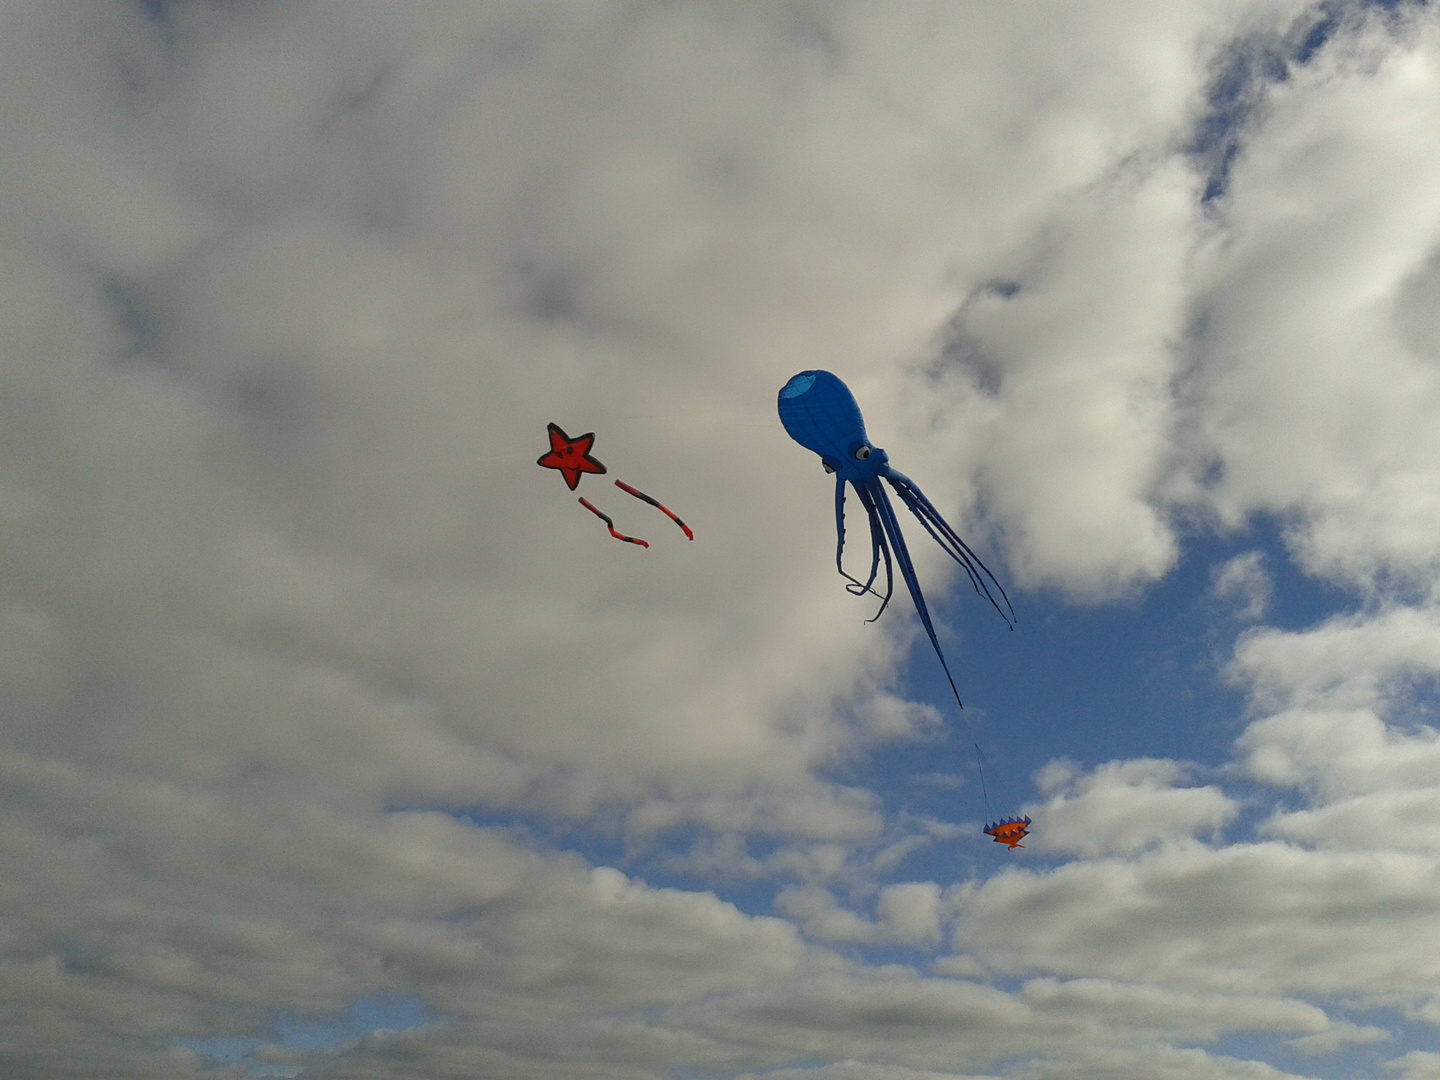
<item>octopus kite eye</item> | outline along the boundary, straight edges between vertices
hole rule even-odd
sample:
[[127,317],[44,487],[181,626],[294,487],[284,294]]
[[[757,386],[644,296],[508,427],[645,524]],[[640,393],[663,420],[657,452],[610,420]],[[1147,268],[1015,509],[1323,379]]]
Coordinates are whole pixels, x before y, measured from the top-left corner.
[[867,460],[871,455],[872,451],[870,446],[862,444],[854,452],[854,456],[856,460]]
[[827,474],[832,474],[836,472],[836,469],[827,462],[822,462],[822,467]]

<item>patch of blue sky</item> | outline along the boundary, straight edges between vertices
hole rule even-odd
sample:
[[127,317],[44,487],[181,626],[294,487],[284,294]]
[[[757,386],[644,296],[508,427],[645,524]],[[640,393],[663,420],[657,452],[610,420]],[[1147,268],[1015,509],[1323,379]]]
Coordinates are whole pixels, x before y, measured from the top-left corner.
[[[1207,1052],[1250,1061],[1263,1061],[1286,1073],[1323,1080],[1352,1080],[1356,1077],[1376,1077],[1396,1074],[1385,1067],[1385,1063],[1412,1050],[1434,1050],[1433,1034],[1401,1020],[1398,1015],[1387,1011],[1385,1015],[1366,1013],[1348,1019],[1356,1025],[1383,1028],[1393,1036],[1382,1042],[1351,1044],[1317,1053],[1307,1053],[1297,1045],[1297,1036],[1293,1033],[1252,1032],[1229,1034],[1202,1048]],[[1318,1002],[1334,1020],[1344,1015],[1324,1004]]]
[[361,998],[351,1004],[347,1015],[317,1016],[284,1011],[278,1014],[274,1026],[279,1045],[290,1050],[306,1051],[339,1049],[354,1044],[364,1037],[378,1031],[400,1032],[438,1022],[439,1018],[431,1015],[420,998],[406,995],[377,994]]
[[274,1047],[293,1054],[333,1051],[356,1045],[367,1036],[380,1032],[403,1032],[430,1025],[450,1022],[449,1018],[433,1015],[418,996],[380,993],[362,997],[353,1001],[345,1014],[307,1014],[286,1010],[277,1012],[272,1028],[263,1036],[210,1037],[204,1038],[185,1037],[170,1040],[172,1045],[191,1050],[213,1066],[242,1066],[254,1077],[277,1076],[292,1077],[300,1074],[305,1066],[300,1064],[263,1061],[256,1054],[263,1047]]
[[183,1037],[170,1040],[172,1045],[193,1051],[213,1066],[245,1064],[257,1049],[264,1045],[266,1040],[254,1037],[222,1037],[201,1038]]
[[1243,693],[1224,679],[1237,637],[1252,624],[1237,617],[1236,606],[1215,596],[1212,584],[1216,569],[1236,556],[1258,550],[1271,587],[1264,625],[1297,631],[1359,606],[1356,596],[1302,573],[1289,559],[1280,522],[1260,518],[1244,534],[1190,537],[1175,568],[1135,599],[1089,607],[1023,594],[1015,600],[1019,618],[1014,634],[990,625],[979,605],[961,589],[936,603],[943,621],[956,632],[945,646],[968,704],[961,716],[926,641],[915,644],[903,684],[911,696],[934,705],[949,721],[947,737],[940,743],[889,747],[872,756],[864,770],[888,789],[898,783],[913,794],[912,811],[931,814],[954,804],[954,792],[924,780],[937,774],[959,776],[973,789],[976,762],[968,737],[974,732],[984,751],[993,797],[1016,804],[1036,796],[1029,778],[1047,762],[1064,757],[1085,770],[1112,760],[1162,758],[1213,766],[1224,765],[1247,720]]

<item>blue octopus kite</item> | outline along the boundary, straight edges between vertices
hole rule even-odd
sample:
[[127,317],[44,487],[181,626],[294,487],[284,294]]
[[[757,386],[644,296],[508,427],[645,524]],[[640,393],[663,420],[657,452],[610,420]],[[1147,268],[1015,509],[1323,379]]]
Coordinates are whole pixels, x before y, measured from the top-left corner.
[[[885,609],[893,592],[892,549],[921,620],[959,703],[960,698],[937,637],[892,505],[879,480],[884,477],[941,548],[965,569],[977,593],[985,597],[1013,630],[1013,608],[998,581],[909,478],[889,466],[887,452],[870,444],[858,405],[847,386],[831,372],[816,370],[801,372],[790,379],[777,395],[780,421],[794,440],[818,454],[826,471],[836,475],[837,570],[848,580],[847,589],[855,595],[872,594],[883,555],[887,585],[876,620]],[[872,546],[872,562],[868,579],[862,583],[843,569],[845,483],[852,484],[869,518]],[[1003,609],[989,588],[992,583],[1005,605]]]

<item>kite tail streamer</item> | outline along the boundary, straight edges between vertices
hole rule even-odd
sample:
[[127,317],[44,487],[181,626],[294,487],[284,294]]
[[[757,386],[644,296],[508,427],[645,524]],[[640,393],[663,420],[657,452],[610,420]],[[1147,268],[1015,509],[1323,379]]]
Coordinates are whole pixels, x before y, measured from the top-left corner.
[[580,497],[578,501],[587,509],[605,522],[611,535],[619,540],[639,546],[643,548],[648,548],[648,543],[642,539],[628,536],[617,531],[614,527],[613,520],[584,498]]
[[616,480],[615,485],[624,491],[641,500],[657,508],[674,522],[685,534],[689,540],[694,540],[694,535],[691,529],[675,514],[665,506],[653,498],[622,481]]

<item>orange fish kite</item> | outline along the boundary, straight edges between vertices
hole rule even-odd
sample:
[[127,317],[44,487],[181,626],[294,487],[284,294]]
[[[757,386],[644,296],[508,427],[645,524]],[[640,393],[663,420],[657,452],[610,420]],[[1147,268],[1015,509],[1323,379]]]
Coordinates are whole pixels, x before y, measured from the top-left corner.
[[987,834],[993,836],[994,842],[1005,844],[1012,850],[1018,847],[1025,847],[1020,842],[1028,833],[1028,827],[1031,823],[1031,819],[1027,816],[1003,819],[986,827],[983,831]]

